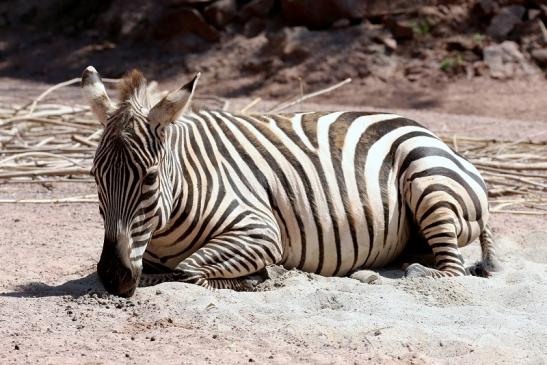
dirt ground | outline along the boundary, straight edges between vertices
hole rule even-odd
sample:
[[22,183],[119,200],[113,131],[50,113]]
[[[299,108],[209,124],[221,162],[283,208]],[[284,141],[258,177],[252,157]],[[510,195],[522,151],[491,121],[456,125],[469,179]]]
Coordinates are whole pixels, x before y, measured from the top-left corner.
[[[455,364],[506,363],[542,364],[547,362],[547,231],[543,217],[494,213],[490,219],[500,247],[504,271],[489,279],[469,277],[433,281],[400,279],[401,272],[397,270],[382,271],[378,284],[369,285],[347,278],[325,278],[294,271],[272,270],[273,279],[258,292],[211,291],[187,284],[171,283],[140,289],[129,300],[106,295],[97,279],[95,269],[101,249],[103,232],[97,204],[0,204],[0,346],[0,363],[83,363],[87,364],[150,363],[316,363],[320,364],[405,363],[451,363]],[[377,106],[414,118],[437,132],[500,138],[547,139],[547,110],[545,80],[531,82],[517,81],[506,83],[462,83],[414,94],[393,87],[364,92],[364,96],[349,95],[349,89],[298,107],[302,109],[360,109]],[[92,184],[7,184],[0,182],[0,198],[39,198],[78,195],[95,192]],[[20,96],[36,96],[47,85],[3,79],[0,88],[2,102],[20,102]],[[479,258],[479,247],[476,243],[463,250],[469,264]],[[73,89],[59,92],[58,97],[79,100]],[[231,103],[234,110],[248,103],[247,99]],[[429,98],[441,100],[435,103],[418,103]],[[263,102],[257,109],[266,109],[271,103]]]

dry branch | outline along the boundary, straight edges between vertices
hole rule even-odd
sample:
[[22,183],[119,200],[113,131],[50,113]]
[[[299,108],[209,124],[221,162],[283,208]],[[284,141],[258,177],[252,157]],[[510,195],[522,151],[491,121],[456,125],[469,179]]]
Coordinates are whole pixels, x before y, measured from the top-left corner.
[[326,88],[307,94],[301,96],[295,100],[282,104],[273,108],[268,112],[279,112],[292,106],[314,97],[330,92],[346,84],[351,82],[353,80],[350,78],[348,78],[336,84]]

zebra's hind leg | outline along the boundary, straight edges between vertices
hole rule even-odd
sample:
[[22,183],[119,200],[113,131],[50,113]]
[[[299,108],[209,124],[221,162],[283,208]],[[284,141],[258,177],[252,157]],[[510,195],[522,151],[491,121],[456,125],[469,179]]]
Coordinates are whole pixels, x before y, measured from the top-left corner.
[[501,271],[501,264],[500,264],[496,254],[495,245],[491,229],[487,223],[484,228],[479,237],[480,244],[482,253],[482,261],[478,262],[474,265],[469,268],[468,270],[471,275],[483,277],[487,277],[491,276],[491,273],[494,272]]
[[405,276],[410,278],[417,277],[431,277],[436,278],[458,276],[466,275],[463,258],[460,253],[458,245],[456,230],[454,220],[450,218],[442,218],[428,224],[423,221],[420,224],[420,228],[425,239],[432,250],[435,262],[435,268],[429,268],[418,263],[411,264],[405,268]]

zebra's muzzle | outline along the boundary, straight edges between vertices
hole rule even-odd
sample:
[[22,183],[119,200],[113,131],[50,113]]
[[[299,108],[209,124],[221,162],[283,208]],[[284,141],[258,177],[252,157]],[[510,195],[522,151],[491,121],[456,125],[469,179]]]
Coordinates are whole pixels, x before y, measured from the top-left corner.
[[135,269],[130,263],[126,249],[121,243],[110,242],[105,240],[101,257],[98,263],[97,268],[98,275],[103,285],[108,292],[115,295],[125,297],[129,297],[133,295],[138,284],[141,272],[141,269]]

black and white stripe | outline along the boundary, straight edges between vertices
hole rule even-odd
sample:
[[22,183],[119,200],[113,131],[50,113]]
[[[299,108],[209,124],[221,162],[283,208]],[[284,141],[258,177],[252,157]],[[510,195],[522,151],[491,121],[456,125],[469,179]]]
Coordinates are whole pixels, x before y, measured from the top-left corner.
[[[430,131],[413,121],[393,114],[351,112],[282,114],[278,115],[238,115],[220,111],[201,111],[172,117],[168,124],[154,122],[150,115],[166,115],[162,109],[147,113],[149,106],[139,104],[138,98],[129,98],[111,117],[94,161],[107,239],[114,239],[116,222],[127,230],[129,257],[137,268],[144,259],[145,269],[155,271],[142,276],[142,285],[148,285],[167,280],[179,280],[211,287],[246,288],[246,277],[274,264],[329,276],[342,276],[360,269],[385,266],[401,255],[413,231],[419,231],[434,252],[435,269],[413,264],[407,268],[407,276],[450,276],[467,274],[459,249],[480,237],[483,251],[484,273],[495,269],[495,256],[488,221],[487,188],[475,167],[451,149]],[[173,96],[162,104],[179,102]]]

